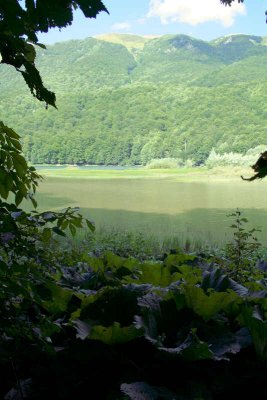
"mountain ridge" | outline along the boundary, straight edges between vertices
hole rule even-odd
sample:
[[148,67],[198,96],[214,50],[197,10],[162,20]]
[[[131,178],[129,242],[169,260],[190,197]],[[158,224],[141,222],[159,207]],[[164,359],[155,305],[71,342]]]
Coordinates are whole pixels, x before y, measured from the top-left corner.
[[[31,162],[38,163],[141,164],[154,158],[167,157],[190,158],[197,163],[203,162],[213,147],[219,152],[226,151],[244,152],[250,148],[266,142],[266,105],[267,74],[265,66],[267,61],[266,37],[239,34],[223,37],[209,42],[180,34],[146,39],[130,35],[102,39],[92,38],[56,43],[38,51],[37,64],[44,81],[48,87],[56,92],[59,111],[45,110],[43,105],[31,98],[27,88],[16,72],[2,65],[0,71],[0,117],[22,135],[25,154]],[[189,143],[185,155],[184,148],[185,140]],[[112,44],[105,39],[120,41]]]

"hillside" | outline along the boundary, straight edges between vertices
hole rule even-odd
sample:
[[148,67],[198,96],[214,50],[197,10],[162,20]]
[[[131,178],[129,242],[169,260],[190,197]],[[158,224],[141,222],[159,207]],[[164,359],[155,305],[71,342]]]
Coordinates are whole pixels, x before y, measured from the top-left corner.
[[267,54],[266,38],[246,35],[233,35],[207,42],[184,35],[169,35],[153,38],[116,34],[59,43],[38,51],[38,65],[46,85],[56,92],[58,111],[51,108],[47,109],[31,97],[25,84],[15,71],[2,64],[0,70],[0,118],[22,135],[25,154],[32,163],[141,164],[154,158],[167,157],[191,158],[198,163],[205,160],[212,148],[219,152],[244,152],[250,148],[266,142],[267,92],[267,72],[266,68]]
[[96,39],[111,43],[120,44],[124,46],[130,51],[134,52],[139,49],[143,49],[144,46],[146,42],[147,42],[154,37],[149,37],[130,34],[118,34],[114,33],[112,34],[107,34],[99,35],[95,37]]

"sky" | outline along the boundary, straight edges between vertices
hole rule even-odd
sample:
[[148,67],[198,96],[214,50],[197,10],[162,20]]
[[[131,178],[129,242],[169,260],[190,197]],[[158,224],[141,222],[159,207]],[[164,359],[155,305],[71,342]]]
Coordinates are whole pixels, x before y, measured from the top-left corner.
[[39,41],[46,44],[52,44],[56,42],[97,36],[102,34],[115,33],[123,33],[143,35],[185,34],[200,39],[209,41],[222,36],[239,33],[256,35],[261,36],[267,36],[267,25],[265,19],[265,10],[267,10],[267,0],[245,0],[244,3],[240,3],[236,0],[231,7],[222,5],[219,0],[102,0],[109,12],[109,14],[103,12],[98,15],[96,19],[86,19],[83,15],[81,11],[75,11],[74,16],[74,21],[72,26],[65,28],[60,31],[57,29],[52,29],[48,33],[39,35]]

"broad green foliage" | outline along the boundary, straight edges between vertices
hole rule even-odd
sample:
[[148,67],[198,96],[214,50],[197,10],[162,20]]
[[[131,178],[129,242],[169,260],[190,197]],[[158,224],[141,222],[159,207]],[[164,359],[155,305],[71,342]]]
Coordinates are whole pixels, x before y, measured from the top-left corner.
[[[119,323],[115,322],[109,327],[98,325],[92,326],[91,328],[89,324],[82,323],[78,319],[73,323],[77,328],[77,337],[81,339],[87,338],[93,340],[99,340],[105,344],[112,345],[131,341],[141,336],[141,332],[133,325],[126,327],[121,327]],[[86,338],[84,335],[87,333]]]
[[204,293],[203,289],[195,286],[186,285],[183,290],[185,297],[185,302],[188,307],[194,310],[194,312],[202,317],[206,322],[219,312],[224,310],[230,305],[237,301],[237,295],[233,292],[213,292],[212,290],[207,294]]
[[22,147],[20,141],[20,137],[11,129],[4,125],[2,121],[0,121],[0,198],[7,199],[11,192],[15,197],[15,201],[16,205],[19,205],[23,199],[30,199],[36,207],[36,203],[33,197],[40,178],[34,167],[30,167],[27,163],[22,153]]
[[257,353],[260,358],[266,363],[267,357],[267,328],[266,311],[265,313],[259,308],[261,307],[244,307],[242,314],[240,318],[243,322],[250,330],[254,345]]
[[[203,372],[201,392],[217,397],[219,388],[226,390],[230,373],[236,378],[236,367],[241,368],[237,379],[248,385],[259,365],[266,371],[266,306],[267,286],[265,272],[259,270],[257,288],[250,289],[249,280],[242,279],[244,286],[223,273],[228,267],[225,259],[213,256],[181,254],[166,254],[164,260],[156,262],[147,261],[141,262],[134,258],[120,257],[109,252],[96,258],[86,250],[65,250],[52,240],[52,232],[62,234],[69,226],[80,227],[83,219],[74,217],[76,210],[68,209],[60,213],[46,212],[29,215],[9,204],[3,204],[1,211],[1,222],[7,225],[10,230],[1,235],[2,245],[0,264],[1,285],[0,372],[6,378],[0,386],[1,397],[14,385],[12,365],[17,364],[17,390],[25,385],[23,377],[28,376],[27,386],[32,395],[25,398],[44,398],[48,396],[69,399],[82,394],[88,385],[92,391],[98,390],[100,398],[123,398],[120,389],[125,393],[138,390],[165,394],[171,392],[173,398],[195,399],[187,387],[198,384],[193,371],[200,368]],[[214,368],[220,381],[219,387],[211,378],[210,373]],[[258,391],[263,394],[265,386],[259,380]],[[102,385],[103,376],[110,381],[108,385]],[[183,375],[182,381],[177,381],[176,375]],[[249,381],[244,382],[242,376],[246,376]],[[232,384],[237,390],[238,386],[233,380]],[[62,394],[61,386],[67,388]],[[161,373],[155,375],[158,367]],[[134,382],[144,382],[140,386]]]
[[[114,399],[122,398],[118,390],[129,393],[130,384],[138,391],[146,388],[163,393],[172,393],[172,398],[195,398],[188,390],[188,382],[195,382],[194,368],[203,370],[201,381],[203,386],[201,390],[216,398],[222,390],[226,390],[230,373],[247,385],[241,375],[255,379],[253,365],[259,365],[266,371],[266,287],[263,279],[260,290],[251,292],[243,286],[228,278],[221,270],[211,267],[210,260],[200,257],[183,254],[170,254],[163,261],[153,265],[149,262],[141,263],[134,259],[122,258],[109,253],[102,257],[92,257],[87,254],[57,252],[52,248],[46,247],[46,260],[50,263],[45,276],[41,276],[42,267],[36,257],[26,260],[30,274],[30,265],[39,271],[39,281],[31,282],[30,275],[26,285],[17,287],[13,276],[18,276],[22,268],[14,268],[8,279],[1,264],[2,278],[17,295],[2,304],[2,344],[6,349],[6,358],[1,359],[3,366],[8,365],[10,357],[26,368],[35,397],[42,398],[48,394],[55,396],[68,373],[80,378],[79,389],[75,384],[76,378],[65,383],[69,391],[63,398],[70,399],[74,392],[79,396],[88,384],[94,389],[99,384],[107,372],[112,384],[100,390],[101,398],[112,395]],[[45,367],[47,354],[57,369],[57,386],[53,382],[53,368],[48,370],[44,376],[39,372]],[[220,380],[219,388],[209,374],[214,368]],[[24,354],[32,345],[36,346],[35,352],[25,358]],[[174,375],[186,372],[182,381],[175,379]],[[35,373],[28,365],[33,359],[35,364]],[[259,381],[259,393],[264,394],[264,388]],[[18,344],[15,351],[10,349],[15,340]],[[239,385],[233,380],[231,384],[236,391]],[[160,369],[160,375],[154,376],[156,367]],[[236,376],[237,365],[241,374]],[[71,368],[74,361],[76,372]],[[134,386],[136,381],[144,384]],[[14,285],[7,280],[13,278]]]

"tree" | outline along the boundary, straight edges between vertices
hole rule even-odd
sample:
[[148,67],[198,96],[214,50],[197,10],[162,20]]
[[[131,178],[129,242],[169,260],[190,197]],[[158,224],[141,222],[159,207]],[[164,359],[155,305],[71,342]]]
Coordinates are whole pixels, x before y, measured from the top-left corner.
[[[55,94],[47,89],[44,85],[38,70],[35,65],[35,58],[36,56],[35,45],[45,48],[44,44],[39,44],[37,34],[40,32],[48,32],[49,29],[55,27],[62,28],[72,24],[73,18],[73,11],[80,8],[86,18],[95,18],[100,11],[108,12],[101,0],[26,0],[23,6],[19,0],[0,0],[0,54],[1,62],[13,66],[20,73],[21,73],[33,96],[49,105],[56,107],[56,98]],[[7,199],[10,191],[15,194],[15,198],[17,206],[25,198],[32,197],[32,193],[28,194],[30,190],[35,191],[38,179],[40,178],[33,167],[29,167],[22,153],[22,149],[19,141],[20,137],[12,130],[0,122],[0,197]]]

